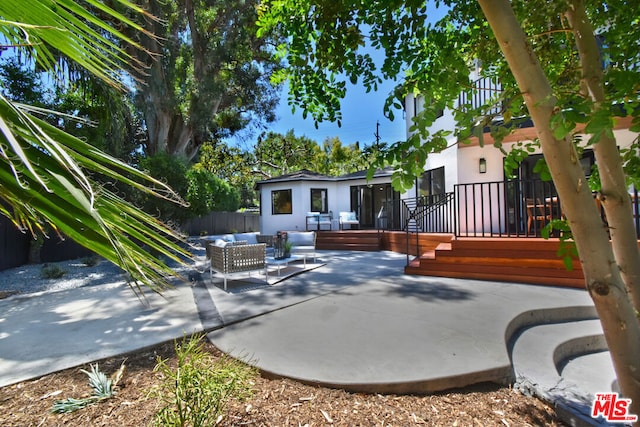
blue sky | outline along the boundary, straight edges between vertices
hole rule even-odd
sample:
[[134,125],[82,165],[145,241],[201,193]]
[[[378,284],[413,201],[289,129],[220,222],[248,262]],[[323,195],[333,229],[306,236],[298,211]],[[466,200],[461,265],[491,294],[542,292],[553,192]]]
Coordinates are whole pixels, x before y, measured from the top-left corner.
[[[318,129],[315,128],[313,119],[309,116],[303,120],[301,111],[298,107],[292,114],[292,108],[288,105],[286,87],[282,89],[281,100],[276,112],[278,118],[276,122],[268,124],[266,130],[284,134],[293,128],[295,136],[305,136],[321,144],[325,138],[338,136],[343,144],[352,144],[358,141],[361,148],[372,145],[375,141],[376,122],[380,122],[379,133],[381,142],[394,142],[406,139],[405,122],[401,110],[394,111],[395,117],[392,122],[384,116],[383,111],[385,100],[397,83],[393,81],[385,81],[378,86],[378,91],[367,93],[363,86],[347,84],[347,93],[341,104],[342,118],[342,126],[338,127],[337,123],[323,122],[318,124]],[[260,132],[253,129],[227,141],[232,144],[236,144],[244,149],[252,149]]]
[[319,124],[319,129],[315,128],[313,120],[309,117],[304,121],[301,112],[298,108],[295,114],[291,114],[291,107],[287,104],[286,93],[283,94],[277,113],[279,120],[270,126],[270,130],[281,133],[286,133],[291,128],[297,136],[304,135],[321,143],[325,138],[338,136],[343,143],[351,144],[359,140],[361,147],[375,143],[376,121],[380,123],[379,132],[382,142],[394,142],[406,138],[405,126],[402,111],[394,111],[395,118],[392,122],[383,115],[383,108],[386,97],[397,83],[388,81],[379,86],[379,91],[367,93],[363,87],[349,85],[346,96],[342,103],[342,126],[340,127],[335,123],[324,122]]
[[[398,82],[394,81],[386,81],[379,85],[379,90],[375,93],[367,93],[363,87],[347,83],[347,94],[341,105],[342,117],[342,126],[338,127],[335,123],[322,122],[317,130],[311,118],[303,120],[301,112],[298,108],[295,114],[291,114],[291,108],[287,103],[286,87],[283,91],[280,104],[277,110],[278,121],[269,125],[267,130],[285,134],[290,128],[294,130],[295,135],[300,136],[304,135],[321,144],[326,137],[338,136],[344,144],[352,144],[359,140],[361,148],[375,143],[376,121],[380,122],[379,133],[381,137],[381,142],[393,142],[406,139],[406,128],[402,110],[394,111],[395,117],[394,121],[387,120],[383,113],[384,102],[389,94]],[[434,3],[429,1],[429,22],[434,22],[442,18],[447,11],[446,7],[442,6],[436,9]],[[370,47],[363,49],[371,55],[379,67],[384,59],[384,53]],[[257,133],[240,144],[243,148],[250,148],[257,138]]]

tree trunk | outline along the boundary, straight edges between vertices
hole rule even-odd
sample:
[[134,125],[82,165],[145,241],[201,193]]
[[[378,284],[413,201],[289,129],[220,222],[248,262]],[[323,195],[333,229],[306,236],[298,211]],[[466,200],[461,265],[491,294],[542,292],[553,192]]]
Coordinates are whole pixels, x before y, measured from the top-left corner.
[[640,414],[640,327],[609,242],[609,237],[602,224],[570,136],[561,141],[554,138],[550,123],[556,102],[550,85],[535,55],[527,42],[526,37],[514,13],[508,0],[479,0],[479,3],[518,84],[537,132],[545,159],[560,197],[574,237],[585,274],[586,286],[600,318],[622,393],[632,400],[631,413]]
[[[593,147],[601,181],[601,191],[599,196],[605,211],[615,257],[620,268],[623,280],[630,294],[635,308],[640,312],[640,254],[633,220],[631,203],[619,154],[615,139],[604,133]],[[585,11],[583,1],[573,0],[570,8],[566,14],[574,33],[582,68],[582,76],[583,86],[589,90],[586,96],[590,96],[597,108],[607,108],[603,83],[602,61],[593,30]]]

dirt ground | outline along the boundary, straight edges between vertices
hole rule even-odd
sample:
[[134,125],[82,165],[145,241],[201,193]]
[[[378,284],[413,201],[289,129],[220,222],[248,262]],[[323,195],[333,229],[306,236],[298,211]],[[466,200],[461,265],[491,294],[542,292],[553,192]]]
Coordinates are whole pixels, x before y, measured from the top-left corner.
[[[563,426],[550,406],[535,398],[525,396],[507,388],[489,384],[429,396],[367,395],[305,385],[286,379],[272,379],[256,377],[252,397],[242,402],[231,401],[225,416],[220,422],[221,426],[411,426]],[[86,375],[80,369],[91,370],[88,365],[70,369],[36,379],[0,388],[0,426],[140,426],[152,424],[157,407],[156,401],[148,397],[148,391],[159,382],[159,375],[153,371],[158,355],[164,359],[175,360],[174,342],[130,354],[99,361],[99,370],[109,375],[116,371],[124,361],[127,370],[119,384],[117,396],[69,414],[52,414],[51,409],[54,401],[72,397],[78,398],[90,396],[91,392]],[[217,358],[221,353],[208,342],[205,347]]]

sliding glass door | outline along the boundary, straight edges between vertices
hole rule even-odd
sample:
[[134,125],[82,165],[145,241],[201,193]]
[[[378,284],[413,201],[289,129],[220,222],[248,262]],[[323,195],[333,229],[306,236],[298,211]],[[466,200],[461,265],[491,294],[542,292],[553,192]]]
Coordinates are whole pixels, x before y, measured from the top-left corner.
[[387,183],[375,184],[355,186],[351,186],[351,209],[357,213],[361,228],[365,228],[373,229],[379,226],[382,228],[392,228],[393,218],[398,217],[392,212],[394,204],[390,202],[394,199],[399,199],[399,193],[393,190],[391,184]]

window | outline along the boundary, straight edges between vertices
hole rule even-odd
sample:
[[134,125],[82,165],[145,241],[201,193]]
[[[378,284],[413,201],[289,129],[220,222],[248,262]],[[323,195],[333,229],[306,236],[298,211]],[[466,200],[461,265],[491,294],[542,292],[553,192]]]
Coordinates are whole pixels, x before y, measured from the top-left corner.
[[275,190],[271,192],[272,196],[272,215],[283,214],[292,214],[292,197],[291,188],[286,190]]
[[327,189],[311,189],[311,211],[315,212],[324,213],[328,213]]
[[431,196],[443,194],[445,193],[445,182],[444,167],[440,167],[432,170],[425,171],[420,179],[419,192],[419,196]]
[[[416,116],[423,110],[424,110],[425,101],[424,97],[420,96],[414,96],[413,101],[414,99],[414,116]],[[444,109],[441,108],[437,110],[436,115],[436,119],[444,116]],[[433,100],[431,100],[429,105],[433,105]]]
[[584,150],[582,157],[580,160],[580,162],[586,177],[589,178],[593,171],[593,167],[595,164],[595,156],[593,150]]

